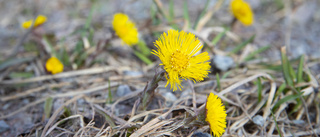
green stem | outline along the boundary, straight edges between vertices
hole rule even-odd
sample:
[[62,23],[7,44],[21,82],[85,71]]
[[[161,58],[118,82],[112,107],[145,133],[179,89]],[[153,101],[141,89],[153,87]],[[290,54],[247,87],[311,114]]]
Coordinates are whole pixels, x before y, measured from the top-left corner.
[[145,54],[143,55],[147,56],[151,55],[151,51],[144,41],[143,40],[139,40],[139,42],[137,44],[142,54]]
[[134,49],[134,54],[140,59],[148,65],[152,64],[152,61],[145,55],[135,50]]

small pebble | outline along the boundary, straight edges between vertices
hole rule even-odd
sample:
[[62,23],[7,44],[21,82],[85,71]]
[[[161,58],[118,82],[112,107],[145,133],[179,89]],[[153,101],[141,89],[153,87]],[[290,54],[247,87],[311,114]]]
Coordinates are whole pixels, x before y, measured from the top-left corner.
[[195,132],[191,137],[212,137],[210,134],[206,133],[199,132]]
[[189,88],[187,89],[181,93],[180,98],[182,98],[192,95],[192,90]]
[[163,93],[162,94],[162,95],[166,100],[167,101],[173,102],[177,100],[177,97],[171,92],[165,92]]
[[301,126],[305,124],[305,121],[301,120],[292,120],[292,122],[296,125],[300,125]]
[[118,95],[119,97],[124,96],[132,92],[132,91],[128,85],[120,85],[117,89],[116,93],[117,97]]
[[173,102],[177,100],[177,97],[170,91],[168,92],[160,92],[160,93],[165,99],[166,100],[165,105],[167,107],[169,107],[173,105]]
[[215,66],[215,67],[222,71],[226,71],[231,68],[234,64],[234,62],[232,58],[228,56],[225,56],[217,55],[213,58],[213,62]]
[[254,119],[252,119],[255,124],[261,126],[261,128],[264,124],[264,120],[262,116],[261,115],[257,115],[252,118]]
[[123,74],[127,76],[138,76],[143,75],[143,73],[139,71],[124,71]]
[[0,133],[4,132],[5,131],[10,129],[10,126],[3,120],[1,120],[0,123]]

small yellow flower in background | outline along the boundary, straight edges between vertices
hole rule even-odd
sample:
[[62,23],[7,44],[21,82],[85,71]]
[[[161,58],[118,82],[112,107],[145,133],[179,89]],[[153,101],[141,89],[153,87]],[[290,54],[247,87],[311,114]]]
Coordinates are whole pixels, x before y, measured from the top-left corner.
[[200,54],[196,55],[195,54],[202,49],[203,45],[201,43],[195,35],[191,33],[187,33],[183,31],[180,32],[175,30],[169,30],[167,35],[165,32],[161,35],[159,39],[155,41],[155,45],[158,49],[157,51],[153,49],[152,54],[153,54],[159,57],[162,62],[162,64],[167,73],[165,74],[167,81],[166,87],[170,82],[171,88],[174,92],[178,87],[181,91],[181,79],[190,79],[194,81],[202,81],[208,75],[210,67],[209,62],[207,62],[210,58],[207,52],[204,52]]
[[36,27],[46,22],[47,18],[47,17],[43,15],[39,15],[36,19],[34,25]]
[[52,73],[53,74],[59,73],[63,71],[63,67],[64,67],[62,63],[55,57],[52,57],[48,59],[46,63],[46,67],[47,71]]
[[[33,25],[35,27],[39,26],[40,25],[41,25],[46,22],[47,18],[46,16],[42,15],[38,15]],[[23,21],[22,27],[26,29],[30,28],[32,26],[33,20],[29,20],[24,22]]]
[[242,0],[234,0],[231,2],[231,6],[230,6],[233,13],[236,18],[245,25],[248,26],[252,25],[254,19],[254,15],[249,4],[246,2]]
[[214,136],[220,136],[225,132],[226,124],[226,119],[227,113],[226,115],[225,107],[222,103],[220,98],[212,93],[210,93],[207,99],[206,108],[207,111],[206,116],[206,121],[209,122],[210,128]]
[[32,20],[28,20],[28,21],[23,22],[22,27],[26,29],[27,29],[32,25],[33,21]]
[[116,34],[121,38],[123,42],[130,46],[138,43],[138,32],[136,27],[135,26],[135,25],[129,18],[126,14],[120,13],[118,13],[114,15],[114,18],[112,24]]

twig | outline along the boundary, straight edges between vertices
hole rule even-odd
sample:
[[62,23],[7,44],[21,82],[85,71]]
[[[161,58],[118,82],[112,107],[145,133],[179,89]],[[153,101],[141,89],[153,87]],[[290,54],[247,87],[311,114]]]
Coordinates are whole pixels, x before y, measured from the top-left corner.
[[273,82],[271,83],[271,87],[269,95],[267,102],[267,104],[264,110],[263,119],[266,120],[266,119],[270,114],[272,112],[270,112],[272,101],[273,103],[273,99],[275,95],[276,89],[276,84],[277,83]]
[[57,122],[50,128],[46,134],[47,135],[58,126],[61,122],[71,119],[75,118],[79,118],[80,120],[80,126],[83,127],[84,127],[84,123],[85,125],[83,118],[83,116],[78,114],[77,115],[73,115],[63,119]]
[[102,73],[114,70],[120,70],[128,68],[129,67],[113,67],[107,66],[105,67],[101,67],[86,69],[74,71],[66,72],[61,73],[53,75],[46,75],[32,78],[20,80],[12,80],[0,81],[0,84],[8,85],[11,84],[17,84],[28,83],[40,81],[54,79],[70,77],[76,76],[87,75]]
[[193,95],[192,99],[193,107],[195,114],[196,117],[199,113],[199,112],[196,105],[196,95],[193,84],[190,79],[189,81],[188,79],[188,82],[192,91]]
[[270,80],[272,80],[272,77],[270,75],[263,73],[259,73],[261,74],[257,74],[246,79],[240,81],[232,85],[218,93],[218,96],[221,96],[229,92],[242,85],[259,77],[265,77],[269,79]]
[[54,121],[55,119],[58,115],[64,108],[66,106],[83,97],[83,94],[76,96],[69,100],[61,106],[53,113],[45,127],[42,132],[41,137],[44,137],[48,135],[47,131],[48,129]]
[[120,98],[113,103],[111,107],[111,112],[113,113],[115,108],[117,104],[128,99],[135,97],[141,93],[142,91],[143,93],[143,90],[140,90],[133,92],[127,95]]
[[[110,85],[103,85],[98,87],[92,88],[90,88],[86,90],[75,91],[64,93],[59,94],[49,95],[46,97],[44,97],[27,105],[15,111],[10,113],[11,114],[5,115],[0,117],[0,120],[6,118],[10,117],[26,109],[41,103],[45,101],[47,98],[48,97],[52,97],[53,99],[55,98],[64,97],[68,97],[73,96],[86,94],[98,91],[102,91],[101,90],[109,88],[109,86]],[[110,86],[114,86],[117,84],[111,84]]]
[[195,29],[198,33],[203,27],[211,18],[212,15],[217,11],[218,11],[222,4],[223,4],[224,0],[219,0],[214,7],[211,8],[201,19]]
[[[308,109],[308,106],[307,106],[305,101],[303,97],[300,95],[299,97],[303,104],[306,114],[308,123],[311,129],[312,130],[314,135],[317,136],[316,132],[315,132],[311,123]],[[297,94],[299,94],[299,92],[293,87],[289,86],[289,88]]]
[[31,103],[30,103],[23,107],[17,110],[10,113],[11,114],[5,115],[0,117],[0,120],[10,117],[19,113],[25,110],[26,110],[26,109],[41,103],[45,101],[47,98],[43,98],[41,99],[40,99]]
[[[103,108],[100,106],[96,104],[92,105],[97,109],[105,113],[111,117],[112,118],[116,120],[122,125],[126,124],[127,122],[124,120],[116,116],[112,113],[108,111],[107,111]],[[128,124],[132,125],[134,124],[130,123]]]
[[25,97],[33,93],[36,93],[48,88],[55,88],[59,87],[66,86],[70,85],[72,83],[66,82],[62,83],[47,85],[43,85],[43,86],[32,89],[30,89],[21,93],[18,93],[13,95],[2,97],[1,96],[0,100],[4,102],[7,101],[20,98]]

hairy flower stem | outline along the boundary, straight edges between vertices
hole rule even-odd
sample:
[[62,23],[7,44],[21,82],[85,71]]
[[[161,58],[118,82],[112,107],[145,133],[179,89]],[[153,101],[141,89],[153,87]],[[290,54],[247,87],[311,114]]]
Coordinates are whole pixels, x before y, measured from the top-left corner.
[[150,82],[148,82],[140,98],[142,103],[142,109],[145,110],[146,110],[146,109],[148,105],[151,101],[154,95],[155,90],[158,86],[158,82],[161,80],[165,73],[165,71],[163,70],[159,71],[161,72],[156,72],[153,78]]

